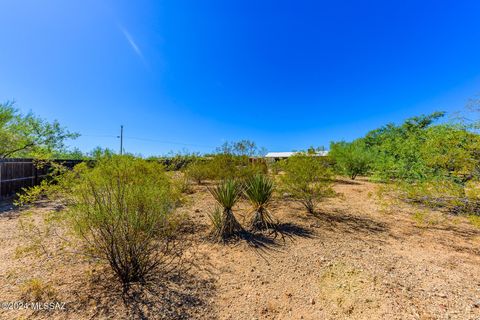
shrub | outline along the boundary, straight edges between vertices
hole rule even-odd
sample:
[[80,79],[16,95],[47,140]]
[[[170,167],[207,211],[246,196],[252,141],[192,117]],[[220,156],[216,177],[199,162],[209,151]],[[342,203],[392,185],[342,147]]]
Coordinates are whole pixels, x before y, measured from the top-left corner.
[[211,179],[222,180],[238,178],[238,167],[242,165],[241,161],[239,157],[228,154],[216,154],[210,161],[209,159],[208,165],[210,169]]
[[51,302],[56,298],[57,294],[53,287],[49,284],[44,283],[41,279],[37,278],[33,278],[24,282],[21,286],[21,296],[23,300],[38,302],[42,301]]
[[186,167],[185,171],[185,175],[189,180],[193,180],[199,184],[203,184],[204,180],[208,179],[212,177],[212,172],[211,167],[208,162],[200,160],[198,160],[191,163]]
[[188,177],[184,174],[180,172],[168,172],[170,175],[172,179],[172,183],[174,190],[178,191],[178,194],[191,194],[195,192],[192,188],[191,182]]
[[128,291],[131,283],[137,282],[144,283],[153,276],[160,267],[165,267],[164,259],[174,253],[176,229],[180,221],[174,211],[178,196],[163,168],[160,164],[128,156],[112,156],[98,159],[93,169],[84,163],[76,166],[74,170],[65,173],[48,189],[44,184],[44,189],[50,192],[50,196],[57,196],[67,207],[55,219],[64,225],[78,241],[82,252],[88,256],[107,262],[115,275],[122,283],[124,291]]
[[364,146],[360,139],[351,143],[344,142],[332,143],[330,149],[329,155],[335,164],[335,167],[339,173],[349,176],[353,180],[359,175],[363,175],[367,174],[371,166],[372,160],[371,154]]
[[266,164],[262,163],[250,163],[248,156],[236,156],[229,154],[219,154],[214,157],[210,163],[212,172],[215,179],[221,180],[228,179],[245,179],[257,174],[263,173],[267,173],[267,168]]
[[250,224],[252,230],[276,229],[276,223],[269,212],[268,207],[272,197],[274,189],[273,181],[265,175],[257,174],[246,180],[244,191],[245,195],[249,200],[253,207],[253,215]]
[[399,182],[395,184],[396,188],[400,191],[400,197],[408,202],[412,202],[436,208],[442,208],[448,212],[455,214],[467,214],[480,215],[480,189],[477,181],[470,181],[465,185],[457,182],[452,179],[436,178],[410,183],[406,182]]
[[214,223],[214,229],[213,236],[217,239],[224,241],[236,235],[244,229],[236,219],[233,213],[232,208],[241,196],[241,187],[237,180],[227,179],[222,182],[213,188],[208,188],[215,200],[223,207],[222,217],[218,219],[218,214],[213,214],[211,218]]
[[292,196],[303,204],[309,213],[314,213],[317,202],[321,201],[325,197],[333,195],[332,184],[332,172],[325,160],[319,157],[299,153],[289,158],[281,165],[284,172],[280,177],[284,191],[291,194]]

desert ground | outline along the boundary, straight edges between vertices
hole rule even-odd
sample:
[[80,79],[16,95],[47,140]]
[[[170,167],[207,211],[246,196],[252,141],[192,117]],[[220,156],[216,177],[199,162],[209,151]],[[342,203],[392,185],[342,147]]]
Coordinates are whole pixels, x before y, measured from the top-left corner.
[[[66,303],[64,310],[0,310],[1,319],[300,319],[480,319],[480,229],[472,225],[466,217],[447,216],[443,213],[389,199],[387,195],[380,196],[381,185],[362,179],[355,181],[339,179],[334,188],[338,196],[321,202],[315,215],[308,214],[301,205],[280,195],[276,196],[270,208],[276,218],[284,235],[275,237],[268,234],[252,234],[239,241],[228,244],[213,243],[208,240],[209,224],[208,212],[216,205],[206,187],[196,185],[180,210],[187,215],[189,221],[184,231],[186,235],[184,260],[180,266],[147,286],[135,287],[125,297],[104,267],[65,249],[59,236],[50,230],[48,240],[43,242],[25,236],[25,224],[21,223],[24,212],[4,204],[0,217],[0,283],[1,301],[58,301]],[[36,221],[29,229],[42,231],[42,218],[47,212],[58,209],[51,203],[41,203],[29,210]],[[249,208],[247,202],[241,202],[234,211],[241,222],[248,217]]]

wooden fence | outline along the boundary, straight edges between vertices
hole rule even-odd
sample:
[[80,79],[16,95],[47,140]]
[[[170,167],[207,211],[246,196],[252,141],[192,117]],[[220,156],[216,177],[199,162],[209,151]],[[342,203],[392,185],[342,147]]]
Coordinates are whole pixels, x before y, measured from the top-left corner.
[[[12,197],[23,188],[31,187],[38,184],[47,177],[52,168],[51,164],[32,159],[0,159],[0,201]],[[83,160],[53,160],[53,162],[60,163],[67,167],[72,168]]]

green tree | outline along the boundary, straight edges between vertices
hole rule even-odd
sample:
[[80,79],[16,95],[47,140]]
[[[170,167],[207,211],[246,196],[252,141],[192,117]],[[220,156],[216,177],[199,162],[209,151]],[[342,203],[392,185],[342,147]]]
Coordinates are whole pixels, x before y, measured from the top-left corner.
[[337,143],[333,142],[331,143],[329,155],[335,164],[335,168],[342,174],[349,176],[353,180],[359,175],[364,175],[368,173],[372,163],[372,157],[370,152],[366,149],[362,140],[356,140],[356,141],[349,143],[342,141]]
[[89,157],[87,155],[82,152],[79,148],[72,148],[74,149],[70,149],[54,152],[53,157],[56,159],[75,160],[81,160],[86,159]]
[[422,156],[420,147],[427,139],[425,135],[428,128],[436,121],[445,115],[443,112],[436,112],[429,115],[424,115],[407,119],[402,125],[388,124],[378,129],[371,131],[363,139],[365,146],[371,153],[374,160],[373,165],[373,170],[376,176],[384,180],[395,179],[404,179],[413,181],[426,178],[431,175],[431,170],[426,163],[424,157]]
[[238,156],[245,156],[250,157],[255,156],[263,152],[263,148],[259,149],[254,141],[243,139],[245,140],[241,140],[233,142],[225,142],[216,150],[218,154],[219,153],[228,154]]
[[78,134],[69,132],[56,121],[48,122],[36,116],[32,113],[24,114],[20,113],[19,110],[14,107],[14,103],[8,102],[0,105],[0,158],[17,157],[51,157],[53,153],[65,149],[65,140],[77,138]]
[[108,148],[103,148],[99,146],[98,146],[88,153],[89,156],[94,159],[100,159],[106,157],[110,157],[116,154],[115,153],[113,150],[112,150]]

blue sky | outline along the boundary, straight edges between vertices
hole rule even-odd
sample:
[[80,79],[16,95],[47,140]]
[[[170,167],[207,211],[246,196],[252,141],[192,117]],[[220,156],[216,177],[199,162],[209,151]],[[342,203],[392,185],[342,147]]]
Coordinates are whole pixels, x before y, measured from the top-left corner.
[[98,145],[117,149],[119,125],[125,125],[125,147],[127,151],[146,155],[166,153],[171,150],[209,151],[226,140],[250,139],[272,151],[285,151],[329,144],[330,140],[353,139],[388,122],[398,122],[408,117],[437,110],[453,112],[463,109],[468,99],[480,94],[480,1],[336,1],[172,0],[168,1],[58,0],[0,0],[0,101],[15,100],[22,111],[31,110],[45,119],[55,119],[83,136],[70,144],[86,151]]

